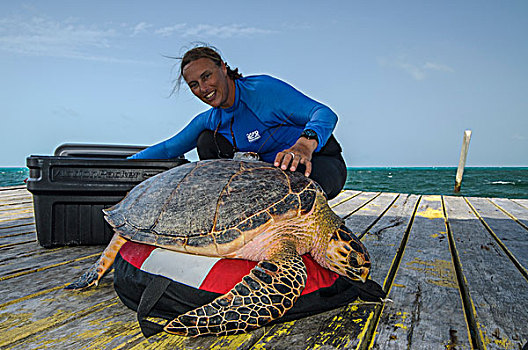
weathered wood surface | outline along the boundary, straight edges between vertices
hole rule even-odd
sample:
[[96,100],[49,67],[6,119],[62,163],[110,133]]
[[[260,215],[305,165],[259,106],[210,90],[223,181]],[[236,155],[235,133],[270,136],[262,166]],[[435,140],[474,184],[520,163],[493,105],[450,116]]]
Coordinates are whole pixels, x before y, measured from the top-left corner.
[[514,201],[509,199],[504,199],[494,198],[490,200],[502,211],[515,221],[528,230],[528,212],[525,207]]
[[420,200],[394,280],[391,286],[390,298],[394,301],[385,305],[378,329],[379,334],[374,347],[378,349],[412,348],[423,349],[435,344],[439,348],[470,348],[462,303],[460,299],[455,272],[450,253],[441,200],[440,196],[424,196]]
[[[479,346],[485,346],[489,349],[516,349],[528,341],[528,281],[522,271],[514,264],[497,239],[488,230],[464,198],[456,197],[446,197],[447,216],[456,246],[456,253],[460,259],[461,269],[465,278],[468,308],[474,323],[471,327]],[[528,251],[524,250],[517,256],[517,260],[525,260]]]
[[520,349],[528,340],[528,201],[521,200],[450,197],[344,191],[330,204],[368,247],[373,265],[371,278],[383,285],[392,301],[384,304],[357,301],[345,307],[295,321],[275,325],[237,336],[189,338],[160,334],[147,340],[142,336],[133,311],[129,310],[119,301],[112,287],[112,274],[106,276],[99,288],[84,292],[64,291],[63,287],[95,261],[103,246],[44,249],[37,245],[31,195],[22,187],[0,188],[0,349],[160,349],[164,348],[213,349],[449,349]]
[[503,249],[512,259],[516,259],[520,269],[525,275],[528,279],[528,254],[522,254],[528,251],[528,232],[525,227],[512,219],[508,212],[502,209],[492,202],[484,198],[468,198],[468,204],[481,221],[491,235],[496,239],[498,244],[503,245]]

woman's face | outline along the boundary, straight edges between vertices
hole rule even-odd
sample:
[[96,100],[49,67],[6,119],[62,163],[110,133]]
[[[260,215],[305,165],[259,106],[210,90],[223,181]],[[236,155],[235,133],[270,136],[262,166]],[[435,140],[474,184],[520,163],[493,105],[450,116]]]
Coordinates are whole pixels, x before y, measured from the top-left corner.
[[193,94],[205,103],[213,107],[227,108],[233,105],[235,98],[235,86],[233,81],[228,77],[226,68],[224,64],[219,67],[211,60],[207,58],[200,58],[187,64],[183,69],[183,76]]

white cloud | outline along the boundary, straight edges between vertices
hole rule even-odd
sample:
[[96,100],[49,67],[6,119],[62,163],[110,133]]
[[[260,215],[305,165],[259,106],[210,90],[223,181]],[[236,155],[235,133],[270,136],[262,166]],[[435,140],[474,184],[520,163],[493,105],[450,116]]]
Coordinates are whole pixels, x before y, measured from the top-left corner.
[[400,68],[408,73],[416,80],[422,80],[426,78],[425,70],[421,67],[412,64],[401,62],[396,62],[395,66]]
[[201,24],[191,27],[187,26],[187,24],[177,24],[175,25],[161,28],[155,31],[156,34],[164,36],[178,35],[182,37],[197,37],[195,38],[212,37],[227,38],[236,37],[258,35],[263,35],[276,33],[276,31],[235,24],[215,26],[207,24]]
[[79,119],[81,115],[79,112],[69,107],[61,106],[56,108],[51,111],[53,115],[59,118],[64,119]]
[[513,135],[512,134],[512,139],[516,141],[523,141],[528,140],[528,137],[527,139],[526,135],[521,134],[517,133]]
[[186,26],[185,22],[182,24],[175,24],[177,25],[163,27],[156,30],[155,33],[163,37],[167,37],[179,32],[181,32]]
[[241,25],[235,24],[230,25],[219,26],[205,25],[199,25],[195,27],[187,29],[183,34],[183,36],[196,36],[201,37],[210,36],[214,36],[222,38],[228,38],[238,36],[248,36],[258,34],[269,34],[274,33],[273,31],[252,27],[246,27]]
[[66,54],[73,55],[79,55],[83,48],[108,48],[110,45],[110,39],[116,36],[115,30],[110,29],[100,29],[93,27],[89,27],[77,24],[72,18],[61,22],[42,17],[34,17],[26,21],[12,18],[6,18],[0,19],[0,49],[17,53],[32,55],[57,55],[62,56]]
[[[112,52],[115,42],[124,35],[113,28],[102,28],[95,25],[88,26],[81,24],[75,19],[71,18],[60,21],[43,16],[34,16],[30,18],[0,18],[0,51],[29,56],[42,56],[68,58],[117,63],[141,63],[137,61],[113,57]],[[142,26],[136,26],[140,31]]]
[[416,63],[411,63],[407,57],[402,56],[392,59],[381,58],[377,60],[381,66],[392,67],[402,70],[411,75],[413,79],[420,81],[426,79],[431,71],[443,72],[448,73],[453,73],[454,69],[444,64],[434,62]]
[[133,60],[116,58],[117,49],[123,46],[123,39],[136,37],[141,34],[154,34],[164,38],[174,35],[184,38],[193,38],[198,39],[214,37],[223,38],[244,37],[274,33],[275,31],[237,24],[223,25],[216,26],[205,24],[190,26],[185,23],[153,29],[153,25],[142,20],[134,25],[127,24],[113,25],[84,25],[77,19],[58,20],[41,15],[36,15],[32,17],[8,17],[0,18],[0,51],[29,56],[45,56],[122,63],[142,63]]
[[446,65],[436,63],[428,62],[424,64],[423,67],[426,70],[433,70],[446,72],[450,72],[450,73],[454,72],[454,69]]
[[135,36],[141,33],[143,33],[149,30],[147,29],[152,27],[152,25],[145,22],[139,22],[133,29],[132,37],[133,36]]

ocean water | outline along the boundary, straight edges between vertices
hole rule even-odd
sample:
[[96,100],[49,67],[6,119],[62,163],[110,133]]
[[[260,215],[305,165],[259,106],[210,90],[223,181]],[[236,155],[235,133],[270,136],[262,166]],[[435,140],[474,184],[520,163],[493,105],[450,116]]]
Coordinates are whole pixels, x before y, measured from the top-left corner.
[[[396,192],[401,193],[454,195],[454,187],[456,172],[456,168],[440,167],[413,168],[397,167],[389,167],[385,168],[376,167],[372,168],[348,168],[347,179],[345,189],[368,191]],[[528,198],[528,167],[466,167],[459,195],[481,197],[518,198]],[[7,186],[22,185],[29,174],[28,168],[0,168],[0,186]]]
[[29,169],[24,167],[25,168],[17,168],[11,167],[9,168],[0,168],[0,187],[11,186],[24,185],[24,181],[29,175]]
[[416,168],[393,167],[391,168],[348,168],[346,188],[355,190],[391,192],[421,194],[456,195],[482,197],[509,198],[528,198],[528,167],[465,167],[460,194],[455,194],[454,189],[457,167],[438,167]]

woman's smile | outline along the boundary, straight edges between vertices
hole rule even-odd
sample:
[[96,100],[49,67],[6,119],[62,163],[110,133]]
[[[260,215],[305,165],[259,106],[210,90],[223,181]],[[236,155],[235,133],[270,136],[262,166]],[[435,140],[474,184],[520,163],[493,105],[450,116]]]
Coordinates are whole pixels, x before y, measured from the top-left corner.
[[235,98],[235,82],[229,78],[227,74],[227,70],[224,64],[219,66],[211,60],[207,58],[201,58],[187,64],[183,70],[183,76],[193,94],[205,103],[216,108],[227,108],[233,105]]

